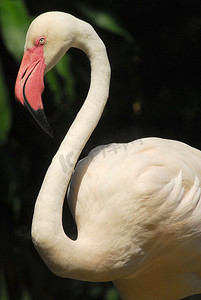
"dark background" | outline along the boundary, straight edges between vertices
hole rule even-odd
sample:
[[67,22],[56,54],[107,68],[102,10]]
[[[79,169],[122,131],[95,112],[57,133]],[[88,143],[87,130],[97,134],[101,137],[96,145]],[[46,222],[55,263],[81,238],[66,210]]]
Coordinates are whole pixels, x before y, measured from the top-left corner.
[[[200,133],[201,129],[201,84],[200,80],[201,64],[201,1],[195,0],[151,0],[113,0],[85,0],[11,1],[1,0],[0,7],[0,160],[1,167],[0,218],[0,299],[23,300],[36,299],[54,300],[71,299],[91,299],[118,300],[118,296],[111,283],[88,283],[58,278],[47,269],[33,247],[30,236],[30,229],[35,201],[46,170],[51,160],[80,107],[88,89],[90,77],[89,64],[84,54],[77,50],[71,49],[61,64],[46,76],[46,87],[43,97],[47,117],[54,131],[54,139],[49,139],[42,135],[23,114],[14,100],[14,85],[23,51],[25,35],[30,21],[37,15],[50,10],[59,10],[68,12],[92,24],[106,45],[112,69],[111,91],[109,101],[99,124],[83,151],[82,157],[97,145],[112,142],[122,142],[149,136],[155,136],[179,140],[201,149]],[[66,230],[70,236],[75,230],[66,204],[64,212]],[[198,295],[187,299],[201,299]]]

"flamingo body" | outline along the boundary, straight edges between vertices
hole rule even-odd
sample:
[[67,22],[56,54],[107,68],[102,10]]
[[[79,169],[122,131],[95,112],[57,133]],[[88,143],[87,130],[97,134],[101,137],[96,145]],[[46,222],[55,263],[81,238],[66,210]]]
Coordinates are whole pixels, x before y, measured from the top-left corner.
[[201,204],[200,199],[201,191],[200,187],[201,173],[201,152],[181,142],[156,138],[146,138],[126,144],[113,144],[96,148],[84,159],[80,161],[73,175],[69,191],[68,202],[76,222],[81,239],[85,240],[95,248],[100,257],[97,269],[114,270],[113,281],[123,294],[129,293],[133,296],[124,299],[179,299],[196,291],[201,293],[201,262],[200,258],[201,236]]
[[[88,24],[68,14],[59,12],[50,12],[41,15],[34,20],[30,26],[27,34],[23,59],[16,81],[15,94],[20,103],[29,111],[36,122],[49,135],[53,134],[44,114],[41,96],[44,87],[43,75],[54,66],[70,47],[79,48],[87,54],[91,65],[91,82],[88,94],[79,112],[61,144],[48,169],[39,193],[35,206],[32,225],[32,237],[34,245],[49,269],[59,276],[92,281],[113,281],[123,300],[170,300],[177,299],[201,292],[201,152],[180,142],[155,138],[142,139],[126,144],[113,144],[96,148],[84,159],[76,165],[81,152],[99,120],[108,98],[110,78],[110,67],[105,46],[92,27]],[[62,220],[63,202],[67,190],[68,202],[78,229],[78,235],[75,241],[67,237],[63,229]]]

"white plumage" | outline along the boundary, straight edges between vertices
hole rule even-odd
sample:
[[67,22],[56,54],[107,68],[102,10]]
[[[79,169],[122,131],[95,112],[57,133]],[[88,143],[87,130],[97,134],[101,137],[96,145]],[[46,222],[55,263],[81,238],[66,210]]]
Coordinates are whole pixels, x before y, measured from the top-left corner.
[[[169,300],[178,299],[201,292],[201,152],[181,142],[156,138],[146,138],[126,144],[113,144],[96,148],[75,167],[78,157],[100,118],[108,97],[110,74],[110,69],[105,47],[91,26],[65,13],[53,12],[41,15],[32,22],[27,35],[25,50],[35,47],[35,40],[45,36],[45,42],[42,46],[46,67],[46,71],[53,67],[70,47],[76,47],[86,52],[91,64],[91,83],[88,95],[81,109],[63,141],[48,170],[36,202],[32,227],[32,236],[36,248],[47,265],[53,272],[60,276],[92,281],[105,281],[112,280],[119,291],[123,300]],[[67,186],[68,188],[68,202],[78,228],[78,236],[75,242],[65,235],[62,225],[62,208]]]
[[[200,291],[201,285],[201,262],[200,258],[201,236],[201,205],[200,196],[201,192],[200,185],[201,155],[200,151],[180,142],[155,138],[146,138],[126,144],[112,144],[105,147],[99,152],[96,148],[84,159],[78,165],[73,175],[69,195],[69,203],[77,224],[80,238],[90,236],[94,244],[101,244],[98,248],[103,250],[104,260],[100,264],[103,269],[115,270],[112,278],[107,278],[113,281],[122,291],[122,296],[128,292],[128,299],[178,299]],[[130,282],[121,281],[118,277],[118,268],[122,277],[131,276]]]

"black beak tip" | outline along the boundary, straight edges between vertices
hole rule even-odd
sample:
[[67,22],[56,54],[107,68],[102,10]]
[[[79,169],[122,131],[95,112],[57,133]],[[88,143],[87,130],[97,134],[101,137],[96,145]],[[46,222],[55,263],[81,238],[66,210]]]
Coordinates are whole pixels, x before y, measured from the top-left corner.
[[50,138],[53,138],[53,133],[52,129],[49,124],[45,115],[44,110],[43,108],[34,109],[30,104],[26,97],[25,88],[27,81],[30,75],[29,73],[29,75],[27,78],[23,87],[23,93],[24,103],[23,105],[25,108],[30,114],[32,118],[31,118],[35,125],[41,130],[43,134]]
[[37,110],[33,110],[32,109],[31,114],[35,121],[35,125],[36,123],[37,125],[47,137],[52,138],[53,138],[53,133],[52,129],[49,124],[46,117],[43,109],[39,109]]
[[53,132],[51,127],[48,122],[43,109],[40,109],[36,110],[31,107],[27,101],[25,101],[24,105],[20,105],[22,104],[18,101],[16,102],[21,106],[19,107],[23,107],[23,111],[24,111],[26,115],[33,123],[43,134],[49,138],[53,138]]

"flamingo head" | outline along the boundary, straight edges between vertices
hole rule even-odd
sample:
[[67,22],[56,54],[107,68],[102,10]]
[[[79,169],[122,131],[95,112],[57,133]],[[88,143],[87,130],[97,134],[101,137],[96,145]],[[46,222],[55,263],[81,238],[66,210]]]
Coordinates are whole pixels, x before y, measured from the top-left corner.
[[67,14],[60,12],[49,12],[41,15],[32,22],[28,30],[24,49],[24,53],[19,71],[17,77],[15,87],[15,95],[18,102],[27,109],[36,123],[48,136],[52,137],[52,130],[46,118],[41,97],[44,87],[44,74],[53,68],[70,47],[73,39],[73,20],[75,18]]

